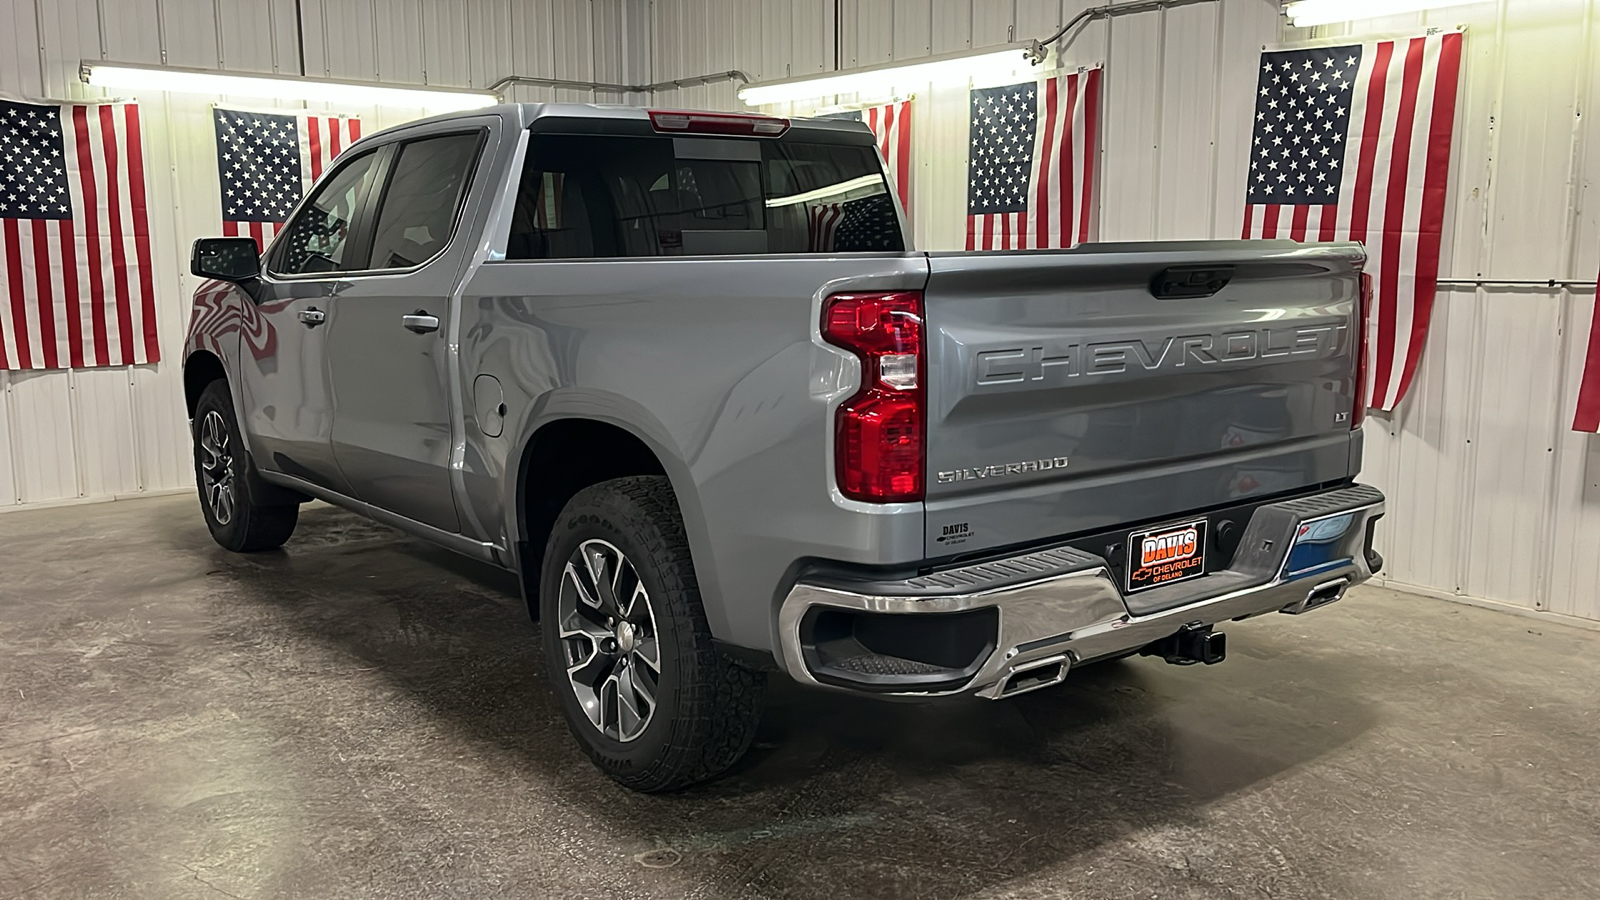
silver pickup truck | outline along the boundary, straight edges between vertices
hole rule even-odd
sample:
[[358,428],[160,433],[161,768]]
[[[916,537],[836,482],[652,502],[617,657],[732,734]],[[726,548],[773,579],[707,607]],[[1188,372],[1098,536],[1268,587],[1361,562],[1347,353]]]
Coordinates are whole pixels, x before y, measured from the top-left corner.
[[1143,652],[1178,664],[1220,662],[1226,649],[1216,623],[1327,605],[1382,566],[1372,543],[1383,495],[1353,481],[1360,467],[1366,283],[1359,245],[1232,242],[1085,245],[1066,252],[915,252],[871,134],[859,123],[563,104],[522,104],[424,120],[362,139],[337,159],[262,254],[249,237],[198,240],[190,265],[200,277],[183,371],[202,509],[214,539],[235,552],[276,549],[292,535],[299,504],[317,497],[520,575],[552,683],[574,734],[600,769],[636,790],[666,790],[714,777],[751,745],[769,672],[830,689],[888,696],[1006,698],[1061,682],[1080,665]]

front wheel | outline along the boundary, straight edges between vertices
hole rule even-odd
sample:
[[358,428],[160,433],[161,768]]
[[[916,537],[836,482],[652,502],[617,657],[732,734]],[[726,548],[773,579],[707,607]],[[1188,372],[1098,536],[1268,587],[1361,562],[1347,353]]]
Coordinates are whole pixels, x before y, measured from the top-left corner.
[[219,378],[204,389],[196,406],[192,428],[196,480],[202,507],[209,531],[219,545],[236,552],[250,552],[274,549],[286,542],[297,524],[298,504],[266,505],[258,499],[269,491],[255,473],[242,443],[227,383]]
[[562,511],[546,547],[539,589],[540,621],[546,662],[569,727],[595,764],[618,782],[637,791],[669,791],[712,778],[729,769],[749,749],[758,724],[765,676],[736,665],[716,651],[701,603],[683,524],[670,485],[663,477],[630,477],[603,482],[580,491]]

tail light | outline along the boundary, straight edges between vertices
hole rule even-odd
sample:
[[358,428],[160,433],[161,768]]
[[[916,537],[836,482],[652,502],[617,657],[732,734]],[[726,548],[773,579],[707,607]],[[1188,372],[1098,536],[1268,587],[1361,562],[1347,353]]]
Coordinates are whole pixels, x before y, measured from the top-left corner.
[[1373,294],[1373,283],[1371,274],[1362,273],[1360,277],[1360,293],[1356,315],[1354,396],[1351,417],[1351,430],[1362,427],[1367,409],[1366,401],[1368,332],[1367,325]]
[[849,498],[871,502],[922,501],[925,487],[925,340],[921,292],[838,294],[827,300],[820,330],[825,341],[853,352],[862,362],[862,388],[839,407],[836,420],[835,465],[839,490]]

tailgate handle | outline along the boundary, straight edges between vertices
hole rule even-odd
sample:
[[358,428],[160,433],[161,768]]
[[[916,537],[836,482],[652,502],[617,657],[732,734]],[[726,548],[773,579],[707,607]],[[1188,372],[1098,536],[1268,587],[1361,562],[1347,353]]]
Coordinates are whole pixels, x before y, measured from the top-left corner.
[[1150,286],[1151,294],[1159,299],[1202,298],[1211,296],[1221,291],[1233,277],[1234,270],[1233,266],[1215,266],[1205,267],[1189,266],[1166,268],[1154,278]]

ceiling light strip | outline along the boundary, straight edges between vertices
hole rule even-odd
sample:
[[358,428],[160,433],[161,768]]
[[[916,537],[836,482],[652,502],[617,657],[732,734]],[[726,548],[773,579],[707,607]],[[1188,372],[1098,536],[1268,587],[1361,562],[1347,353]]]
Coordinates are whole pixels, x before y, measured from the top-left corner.
[[1295,0],[1285,5],[1284,11],[1295,27],[1307,27],[1390,16],[1460,5],[1464,0]]
[[890,95],[897,91],[904,93],[930,83],[969,82],[984,86],[1000,85],[1034,77],[1042,68],[1033,65],[1024,54],[1025,45],[1018,44],[1007,49],[979,54],[953,54],[922,58],[910,62],[896,63],[748,85],[738,91],[740,99],[748,105],[758,106],[811,99],[841,94]]
[[241,96],[362,105],[416,107],[441,111],[478,108],[501,102],[501,97],[493,91],[419,86],[402,86],[383,83],[288,76],[222,72],[214,70],[85,60],[80,64],[80,79],[93,86],[131,90],[150,90],[222,96]]

